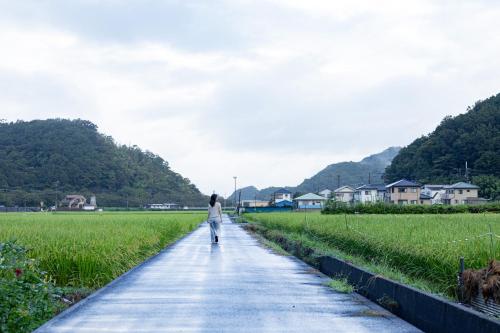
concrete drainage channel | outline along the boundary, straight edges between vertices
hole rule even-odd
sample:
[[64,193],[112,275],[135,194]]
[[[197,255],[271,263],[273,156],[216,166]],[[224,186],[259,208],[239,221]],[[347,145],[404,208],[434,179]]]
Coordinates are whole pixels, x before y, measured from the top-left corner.
[[453,303],[416,289],[375,275],[341,260],[331,257],[321,257],[319,270],[330,277],[342,276],[347,278],[348,282],[355,286],[360,294],[380,304],[398,316],[426,332],[484,332],[500,332],[500,321],[489,317],[459,304]]
[[[356,287],[358,293],[379,304],[406,321],[426,332],[437,333],[475,332],[490,333],[500,332],[500,320],[494,319],[460,304],[454,303],[397,282],[392,281],[369,272],[337,258],[326,256],[318,257],[318,269],[323,273],[334,278],[345,277],[349,283]],[[289,252],[300,258],[303,251],[296,251],[291,245],[292,241],[288,240],[280,246]],[[308,249],[304,252],[311,254],[312,249]],[[257,232],[255,229],[250,231]]]

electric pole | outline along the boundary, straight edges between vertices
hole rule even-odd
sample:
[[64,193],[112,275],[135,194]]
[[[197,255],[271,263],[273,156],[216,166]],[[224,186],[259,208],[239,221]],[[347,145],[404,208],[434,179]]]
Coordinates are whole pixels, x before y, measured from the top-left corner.
[[233,199],[234,203],[234,207],[236,207],[236,197],[237,181],[237,176],[233,176],[234,180],[234,192],[233,196],[234,195]]

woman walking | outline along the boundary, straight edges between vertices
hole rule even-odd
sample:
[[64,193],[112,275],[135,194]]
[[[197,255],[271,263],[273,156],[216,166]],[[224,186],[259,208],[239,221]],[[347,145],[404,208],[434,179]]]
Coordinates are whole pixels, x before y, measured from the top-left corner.
[[210,198],[208,209],[208,220],[207,220],[210,225],[211,239],[212,243],[218,243],[219,239],[220,225],[222,222],[222,211],[221,204],[217,200],[217,194],[212,194]]

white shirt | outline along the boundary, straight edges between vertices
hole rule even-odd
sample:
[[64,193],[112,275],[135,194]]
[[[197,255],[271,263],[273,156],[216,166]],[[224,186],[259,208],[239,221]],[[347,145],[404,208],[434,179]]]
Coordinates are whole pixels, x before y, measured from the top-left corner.
[[209,215],[208,218],[211,219],[221,218],[222,214],[222,210],[221,205],[219,202],[216,202],[213,207],[209,205],[208,206],[208,211]]

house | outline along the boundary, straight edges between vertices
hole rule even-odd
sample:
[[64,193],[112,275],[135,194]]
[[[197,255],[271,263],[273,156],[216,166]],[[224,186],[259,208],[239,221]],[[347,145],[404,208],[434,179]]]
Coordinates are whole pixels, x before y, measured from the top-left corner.
[[420,200],[421,185],[415,182],[406,179],[402,179],[386,186],[386,191],[385,200],[391,203],[398,204],[418,204]]
[[291,203],[292,201],[292,192],[284,188],[281,188],[273,193],[271,202],[273,206],[282,201],[287,201]]
[[354,201],[358,203],[372,203],[384,201],[386,189],[384,184],[367,184],[356,188],[354,194]]
[[241,200],[241,205],[245,208],[264,207],[270,206],[268,201],[258,200]]
[[477,201],[479,188],[478,186],[469,183],[463,182],[459,182],[445,187],[446,192],[443,197],[443,203],[451,205],[466,204],[472,202]]
[[61,208],[72,209],[83,209],[83,208],[86,203],[86,199],[84,196],[75,194],[70,194],[72,195],[66,195],[65,197],[60,203]]
[[422,192],[421,191],[419,200],[420,204],[425,205],[432,205],[432,197],[429,195],[425,193]]
[[446,186],[448,185],[427,184],[421,187],[421,193],[431,197],[431,204],[442,204],[443,202],[443,196],[445,195],[446,191]]
[[325,189],[321,191],[318,194],[321,196],[325,197],[326,199],[330,199],[332,196],[332,191],[328,189]]
[[354,198],[354,190],[352,187],[348,186],[343,186],[333,191],[335,200],[342,202],[349,203],[353,202]]
[[312,193],[308,193],[306,194],[301,196],[294,199],[292,200],[296,203],[295,204],[298,209],[322,209],[327,199],[322,196]]

